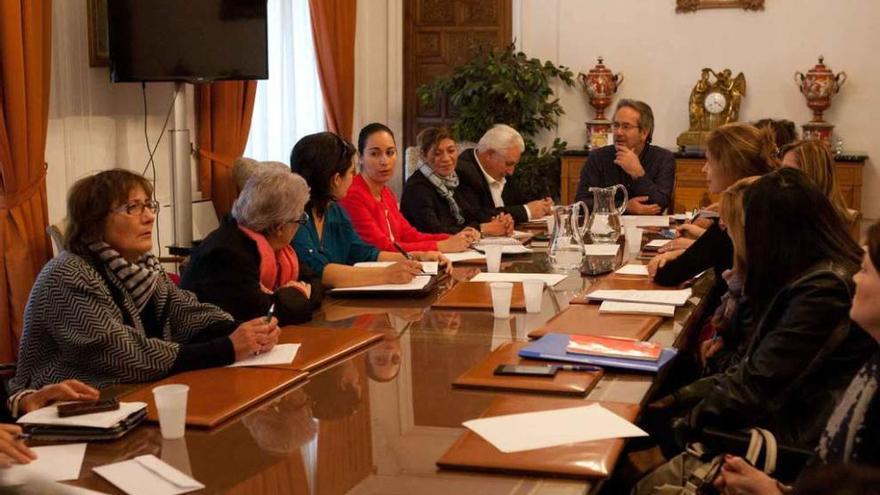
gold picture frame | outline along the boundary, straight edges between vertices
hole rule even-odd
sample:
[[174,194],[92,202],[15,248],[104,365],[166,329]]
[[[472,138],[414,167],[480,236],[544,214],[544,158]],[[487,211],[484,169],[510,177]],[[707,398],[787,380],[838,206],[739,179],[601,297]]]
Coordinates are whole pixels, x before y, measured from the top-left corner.
[[89,65],[92,67],[104,67],[110,65],[109,48],[109,30],[107,18],[107,0],[88,0],[87,4],[89,57]]
[[764,0],[676,0],[676,12],[680,13],[695,12],[702,9],[725,8],[740,8],[744,10],[758,11],[764,9]]

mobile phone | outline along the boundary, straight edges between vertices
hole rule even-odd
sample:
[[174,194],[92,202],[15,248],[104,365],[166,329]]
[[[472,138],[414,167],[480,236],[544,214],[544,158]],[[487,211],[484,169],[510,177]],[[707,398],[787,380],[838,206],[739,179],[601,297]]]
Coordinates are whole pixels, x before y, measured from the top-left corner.
[[554,377],[559,369],[553,365],[500,365],[495,368],[494,373],[496,375],[532,376],[535,377]]
[[68,417],[114,410],[119,410],[119,400],[114,398],[95,401],[67,403],[57,406],[59,417]]

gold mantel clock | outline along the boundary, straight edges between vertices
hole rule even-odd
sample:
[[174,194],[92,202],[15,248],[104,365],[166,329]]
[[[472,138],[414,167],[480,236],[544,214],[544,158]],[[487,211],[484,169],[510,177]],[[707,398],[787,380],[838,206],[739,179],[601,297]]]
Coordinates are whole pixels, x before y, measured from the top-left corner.
[[[704,68],[698,81],[692,91],[689,100],[689,129],[678,136],[677,142],[679,146],[705,147],[707,137],[712,130],[724,124],[738,121],[741,100],[746,95],[746,83],[744,75],[740,73],[733,79],[731,69],[725,69],[718,73],[709,68]],[[710,82],[710,77],[715,80]]]

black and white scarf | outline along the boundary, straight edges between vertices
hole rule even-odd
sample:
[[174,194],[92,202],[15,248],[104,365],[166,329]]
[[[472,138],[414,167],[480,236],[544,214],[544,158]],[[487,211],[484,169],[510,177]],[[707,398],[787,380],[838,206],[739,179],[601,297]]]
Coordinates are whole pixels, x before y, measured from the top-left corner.
[[878,399],[880,392],[880,353],[874,355],[855,376],[829,419],[824,432],[817,447],[817,453],[820,460],[826,463],[845,462],[858,462],[860,453],[870,450],[869,446],[861,445],[867,429],[877,427],[869,417],[869,409],[878,407]]
[[461,213],[460,208],[454,198],[454,190],[459,186],[459,180],[455,170],[448,176],[444,177],[434,173],[432,169],[426,164],[421,164],[419,170],[431,183],[446,200],[449,206],[451,212],[455,218],[457,226],[464,224],[464,219]]
[[89,249],[105,264],[111,274],[116,277],[131,297],[139,313],[143,310],[155,291],[158,279],[164,271],[156,257],[150,253],[143,255],[134,263],[129,262],[117,251],[104,241],[89,244]]

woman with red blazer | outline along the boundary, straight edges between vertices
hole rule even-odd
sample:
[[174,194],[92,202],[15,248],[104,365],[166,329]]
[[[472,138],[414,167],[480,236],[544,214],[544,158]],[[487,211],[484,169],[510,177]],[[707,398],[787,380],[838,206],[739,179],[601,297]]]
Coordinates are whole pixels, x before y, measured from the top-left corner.
[[385,184],[393,176],[397,158],[397,149],[392,131],[383,124],[373,123],[364,127],[360,132],[358,140],[358,157],[360,173],[354,180],[346,195],[340,202],[348,214],[357,233],[366,242],[384,251],[395,251],[395,243],[406,251],[426,251],[459,252],[466,250],[471,244],[479,239],[479,232],[469,227],[454,235],[421,233],[402,216],[392,191]]

